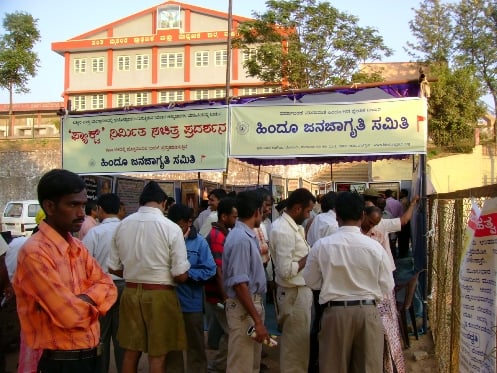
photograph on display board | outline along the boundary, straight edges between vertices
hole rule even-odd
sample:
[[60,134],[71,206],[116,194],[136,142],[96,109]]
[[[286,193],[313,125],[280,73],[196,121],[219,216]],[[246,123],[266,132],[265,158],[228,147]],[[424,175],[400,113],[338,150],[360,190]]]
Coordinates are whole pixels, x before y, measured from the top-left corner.
[[337,182],[336,181],[335,186],[337,192],[344,191],[356,192],[362,194],[365,190],[367,187],[367,183],[363,182]]
[[103,176],[83,175],[85,176],[81,176],[85,183],[86,187],[88,200],[92,201],[96,201],[100,195],[110,193],[112,192],[113,184],[113,177]]
[[285,189],[284,182],[283,178],[279,177],[274,177],[273,175],[272,180],[272,194],[276,204],[277,203],[286,198],[285,193]]
[[127,214],[128,215],[137,211],[139,207],[139,198],[142,192],[145,185],[145,180],[141,179],[121,178],[117,178],[116,183],[116,193],[119,197],[121,201],[125,206]]
[[296,189],[300,188],[300,179],[298,178],[291,178],[287,179],[287,194],[290,195],[292,191],[296,190]]
[[209,194],[212,190],[220,188],[220,185],[217,183],[202,180],[202,193],[200,197],[203,200],[208,200],[208,196]]
[[181,182],[181,202],[194,210],[195,217],[198,215],[199,203],[199,181],[190,181],[186,182]]
[[162,190],[166,193],[168,197],[172,197],[172,198],[176,199],[175,192],[174,182],[158,182],[158,183]]
[[392,196],[397,199],[399,198],[400,188],[400,182],[392,181],[394,182],[370,182],[368,187],[376,189],[379,193],[384,194],[386,190],[390,190],[394,192]]

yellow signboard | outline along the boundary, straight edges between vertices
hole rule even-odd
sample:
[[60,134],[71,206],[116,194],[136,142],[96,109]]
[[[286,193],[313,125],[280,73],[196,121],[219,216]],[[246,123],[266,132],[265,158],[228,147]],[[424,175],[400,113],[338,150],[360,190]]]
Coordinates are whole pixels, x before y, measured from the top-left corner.
[[132,113],[111,113],[99,115],[71,115],[64,119],[62,133],[63,155],[63,167],[77,173],[110,173],[162,171],[198,171],[221,170],[226,169],[228,128],[227,119],[227,107],[221,106],[216,108],[210,108]]
[[245,105],[231,106],[230,157],[244,158],[275,158],[315,156],[351,155],[417,154],[426,153],[427,135],[427,104],[424,98],[397,98],[373,101],[311,105],[299,104],[268,106]]

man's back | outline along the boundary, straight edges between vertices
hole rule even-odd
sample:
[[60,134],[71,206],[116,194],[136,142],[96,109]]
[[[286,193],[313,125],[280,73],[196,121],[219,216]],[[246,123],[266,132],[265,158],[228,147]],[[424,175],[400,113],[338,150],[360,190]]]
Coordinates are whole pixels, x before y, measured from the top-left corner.
[[116,268],[116,261],[121,262],[124,267],[124,278],[128,281],[142,283],[160,283],[174,285],[173,277],[183,273],[190,268],[186,256],[186,250],[182,231],[178,226],[163,216],[162,212],[157,208],[141,206],[137,212],[129,216],[121,222],[115,233],[112,253],[110,259],[112,268]]
[[388,258],[384,249],[379,243],[361,233],[358,227],[343,227],[333,234],[317,241],[311,252],[310,257],[314,256],[314,260],[321,264],[322,279],[323,283],[320,296],[320,304],[332,300],[363,299],[368,297],[378,299],[393,289],[393,279],[388,266]]

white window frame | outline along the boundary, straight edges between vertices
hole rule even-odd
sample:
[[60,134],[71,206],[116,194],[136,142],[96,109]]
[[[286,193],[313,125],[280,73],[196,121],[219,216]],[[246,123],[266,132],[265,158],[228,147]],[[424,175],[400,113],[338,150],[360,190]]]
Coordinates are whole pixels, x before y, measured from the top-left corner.
[[135,66],[136,70],[145,70],[149,69],[150,63],[150,56],[147,54],[144,54],[140,55],[136,55],[135,58]]
[[215,89],[214,92],[214,98],[221,98],[225,97],[226,91],[225,89]]
[[117,59],[117,70],[120,71],[130,71],[130,56],[126,55],[122,55],[124,56],[118,56]]
[[99,109],[103,109],[104,107],[104,100],[105,98],[103,94],[96,94],[91,96],[91,106],[92,110]]
[[74,72],[79,74],[80,73],[86,73],[86,69],[87,59],[85,58],[75,58],[73,62]]
[[247,61],[257,57],[257,49],[253,48],[251,48],[247,51],[248,50],[243,50],[242,53],[242,62],[247,62]]
[[183,68],[184,66],[184,53],[180,52],[170,52],[166,53],[162,53],[160,56],[160,67],[161,69],[170,68]]
[[135,102],[137,106],[148,105],[150,100],[150,96],[149,92],[139,92],[135,94]]
[[242,94],[243,96],[250,95],[256,95],[257,93],[257,88],[255,87],[247,87],[242,89]]
[[198,67],[205,67],[209,66],[209,51],[198,51],[196,52],[195,53],[195,66]]
[[184,101],[184,91],[182,90],[167,90],[165,91],[161,91],[159,97],[159,102],[161,103],[180,102]]
[[209,90],[207,89],[201,89],[199,90],[195,90],[195,100],[204,100],[209,98]]
[[82,95],[77,95],[79,96],[73,96],[72,99],[72,110],[78,111],[82,111],[86,110],[86,96]]
[[214,56],[215,54],[215,66],[226,66],[227,64],[227,50],[217,50],[219,51],[215,51]]
[[131,105],[131,97],[129,93],[118,93],[117,96],[116,103],[117,107],[126,107]]
[[92,68],[92,72],[95,73],[99,73],[104,72],[104,57],[93,57],[91,60]]

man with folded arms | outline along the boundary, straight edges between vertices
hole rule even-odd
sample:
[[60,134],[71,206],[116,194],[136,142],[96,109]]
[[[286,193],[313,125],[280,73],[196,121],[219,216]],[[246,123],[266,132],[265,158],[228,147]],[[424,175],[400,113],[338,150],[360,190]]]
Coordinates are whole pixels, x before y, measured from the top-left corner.
[[189,263],[183,233],[180,227],[164,216],[167,196],[157,182],[151,181],[144,187],[139,199],[140,206],[137,212],[126,217],[116,229],[108,262],[109,272],[124,278],[126,283],[121,299],[119,317],[118,342],[125,350],[123,361],[123,373],[136,372],[142,352],[148,353],[150,373],[161,373],[165,372],[166,356],[168,352],[185,350],[187,346],[186,335],[182,313],[175,289],[177,283],[185,282],[188,278]]
[[25,342],[31,349],[43,349],[42,356],[38,364],[38,372],[85,373],[100,372],[100,351],[98,347],[100,338],[99,317],[105,314],[116,301],[117,291],[110,276],[106,274],[81,242],[71,234],[79,231],[85,218],[85,205],[87,201],[87,194],[84,181],[77,175],[69,171],[61,169],[54,169],[43,175],[38,184],[38,200],[47,217],[39,225],[39,231],[28,239],[19,252],[13,284],[17,299],[17,309]]
[[377,242],[361,233],[360,228],[364,212],[364,201],[357,193],[343,192],[337,195],[335,206],[339,228],[334,234],[320,239],[313,246],[307,260],[303,275],[307,285],[313,289],[321,289],[319,303],[324,306],[319,337],[319,368],[321,373],[326,372],[348,373],[383,372],[383,357],[384,335],[381,319],[375,303],[393,291],[394,284],[389,265],[389,259],[383,247]]

